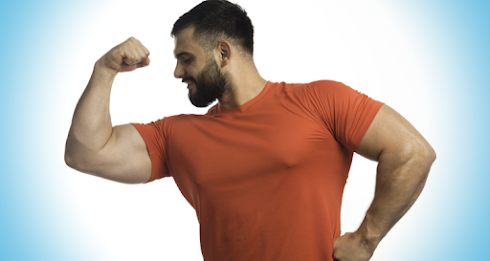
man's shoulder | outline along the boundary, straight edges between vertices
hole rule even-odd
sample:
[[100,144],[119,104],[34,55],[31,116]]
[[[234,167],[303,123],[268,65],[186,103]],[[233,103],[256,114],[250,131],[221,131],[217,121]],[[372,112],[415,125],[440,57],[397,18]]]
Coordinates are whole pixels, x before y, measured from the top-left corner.
[[176,123],[190,121],[198,117],[202,117],[204,115],[196,114],[176,114],[178,115],[174,115],[166,116],[157,120],[151,122],[146,124],[150,124],[160,126],[170,126]]
[[284,88],[286,89],[291,88],[300,89],[304,88],[308,89],[309,88],[332,88],[345,87],[347,86],[343,83],[338,81],[330,80],[318,80],[314,81],[301,83],[299,83],[277,82],[273,83],[275,88],[279,87],[280,88]]
[[310,94],[319,95],[319,94],[326,95],[331,95],[348,90],[351,88],[341,82],[332,80],[318,80],[314,81],[305,83],[287,83],[285,82],[275,83],[275,87],[277,91],[284,92],[288,92],[292,94],[299,95],[312,95]]
[[332,80],[319,80],[315,81],[308,83],[310,85],[320,87],[331,87],[344,86],[346,85],[341,82]]

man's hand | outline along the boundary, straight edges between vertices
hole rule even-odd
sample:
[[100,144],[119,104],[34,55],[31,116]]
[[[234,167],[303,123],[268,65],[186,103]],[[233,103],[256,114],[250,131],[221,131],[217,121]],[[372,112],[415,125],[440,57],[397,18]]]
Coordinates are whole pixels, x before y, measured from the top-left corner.
[[334,248],[333,259],[337,261],[368,261],[373,254],[377,244],[372,245],[374,243],[364,239],[357,233],[346,233],[335,240],[334,244]]
[[148,66],[150,62],[149,55],[150,54],[146,47],[141,44],[141,42],[133,37],[130,37],[129,39],[113,48],[103,56],[99,59],[98,63],[103,66],[111,70],[116,73],[121,72],[133,71],[137,68]]

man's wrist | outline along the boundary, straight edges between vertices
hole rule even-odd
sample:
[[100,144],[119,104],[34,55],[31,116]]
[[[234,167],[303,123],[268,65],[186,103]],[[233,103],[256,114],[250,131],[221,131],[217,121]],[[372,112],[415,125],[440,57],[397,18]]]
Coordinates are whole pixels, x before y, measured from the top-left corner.
[[374,250],[380,242],[384,236],[382,229],[377,226],[376,222],[367,215],[366,216],[366,217],[356,233],[359,237],[359,239],[364,246],[368,249],[372,250],[373,253],[375,251]]
[[106,66],[102,60],[103,59],[100,59],[95,63],[94,68],[94,73],[101,74],[107,77],[114,78],[118,73],[119,72]]
[[118,73],[118,72],[106,67],[102,64],[100,60],[99,60],[95,63],[93,72],[88,85],[87,88],[91,89],[95,86],[97,90],[101,88],[110,90],[114,81],[115,78]]

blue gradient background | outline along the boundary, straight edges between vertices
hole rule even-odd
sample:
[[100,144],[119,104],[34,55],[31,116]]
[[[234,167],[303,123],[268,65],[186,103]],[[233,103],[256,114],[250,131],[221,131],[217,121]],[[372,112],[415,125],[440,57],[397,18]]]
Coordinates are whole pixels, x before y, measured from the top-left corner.
[[[96,236],[84,232],[85,226],[78,217],[76,204],[65,198],[69,193],[64,175],[68,170],[63,161],[64,138],[67,133],[74,104],[64,104],[66,89],[58,75],[69,71],[73,63],[67,50],[72,42],[77,41],[77,33],[87,29],[85,24],[102,4],[94,1],[25,1],[5,2],[0,4],[1,51],[0,90],[2,126],[1,138],[0,225],[0,260],[34,260],[38,261],[77,260],[117,260],[93,240]],[[382,248],[383,253],[374,260],[490,260],[489,246],[490,194],[486,148],[490,145],[488,138],[490,108],[489,104],[490,40],[490,2],[486,1],[381,1],[399,20],[400,25],[411,39],[416,51],[424,55],[424,69],[433,86],[432,92],[436,93],[432,123],[437,132],[430,141],[439,153],[427,186],[419,205],[423,206],[424,214],[410,217],[414,230],[390,249]],[[171,27],[170,23],[161,27]],[[163,30],[166,38],[168,30]],[[176,257],[170,260],[183,260]]]

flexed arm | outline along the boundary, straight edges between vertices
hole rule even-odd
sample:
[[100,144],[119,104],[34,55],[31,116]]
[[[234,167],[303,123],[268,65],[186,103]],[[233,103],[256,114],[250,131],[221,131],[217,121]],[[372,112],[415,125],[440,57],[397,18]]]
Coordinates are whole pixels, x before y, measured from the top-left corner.
[[353,233],[347,233],[335,240],[334,249],[334,260],[343,261],[366,261],[370,259],[375,249],[381,240],[402,216],[408,211],[420,194],[425,184],[431,165],[435,159],[435,152],[429,144],[411,124],[395,111],[386,105],[383,105],[370,126],[357,150],[359,154],[367,158],[378,161],[375,196],[359,229]]
[[91,78],[76,107],[66,144],[65,153],[65,162],[71,167],[82,172],[112,180],[127,183],[139,183],[149,181],[151,170],[151,162],[144,141],[135,128],[130,124],[112,127],[109,106],[111,88],[117,73],[130,71],[149,65],[149,51],[135,38],[131,37],[108,52],[96,62]]

